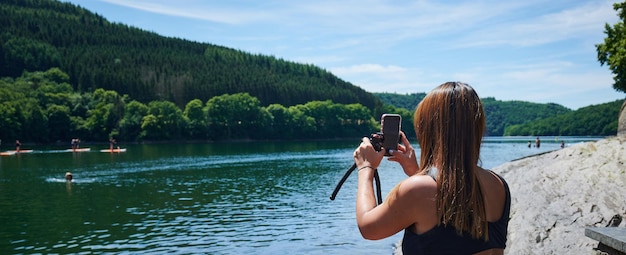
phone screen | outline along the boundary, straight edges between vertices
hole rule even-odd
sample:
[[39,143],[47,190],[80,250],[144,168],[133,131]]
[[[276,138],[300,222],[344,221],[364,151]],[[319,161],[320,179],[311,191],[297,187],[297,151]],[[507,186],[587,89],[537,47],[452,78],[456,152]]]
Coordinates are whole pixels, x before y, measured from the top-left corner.
[[385,155],[390,156],[389,151],[391,149],[396,150],[400,138],[399,133],[401,129],[401,116],[397,114],[383,114],[381,118],[381,127],[384,139],[382,147],[386,148],[385,149]]

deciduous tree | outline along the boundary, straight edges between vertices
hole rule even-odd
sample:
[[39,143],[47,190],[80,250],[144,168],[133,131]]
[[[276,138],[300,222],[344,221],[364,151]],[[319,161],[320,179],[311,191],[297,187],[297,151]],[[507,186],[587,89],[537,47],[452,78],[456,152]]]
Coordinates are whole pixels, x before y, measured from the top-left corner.
[[619,91],[626,92],[626,28],[624,23],[626,20],[626,14],[625,10],[626,6],[626,2],[621,3],[615,3],[613,6],[618,13],[619,21],[612,26],[608,24],[605,24],[605,31],[606,37],[603,43],[597,44],[596,46],[599,62],[603,65],[607,64],[614,75],[614,82],[613,87]]

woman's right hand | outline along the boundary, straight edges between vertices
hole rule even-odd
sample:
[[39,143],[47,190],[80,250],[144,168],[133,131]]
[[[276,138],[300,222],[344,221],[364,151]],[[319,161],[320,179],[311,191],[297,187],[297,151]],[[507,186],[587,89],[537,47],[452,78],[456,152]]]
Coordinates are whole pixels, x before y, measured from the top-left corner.
[[411,176],[418,172],[419,168],[417,161],[417,157],[413,148],[403,132],[400,132],[402,144],[398,146],[398,150],[394,150],[391,154],[392,156],[388,158],[388,160],[397,162],[401,165],[406,175]]
[[358,169],[367,166],[371,167],[372,170],[377,169],[384,156],[384,150],[376,151],[368,138],[364,137],[359,147],[354,151],[353,156],[356,165]]

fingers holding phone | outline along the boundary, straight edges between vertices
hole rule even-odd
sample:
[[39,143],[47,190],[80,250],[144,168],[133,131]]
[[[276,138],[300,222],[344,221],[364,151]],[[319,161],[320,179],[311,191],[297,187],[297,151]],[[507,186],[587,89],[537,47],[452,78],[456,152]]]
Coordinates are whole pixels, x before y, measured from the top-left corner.
[[402,144],[398,146],[398,150],[393,152],[391,157],[388,158],[388,160],[396,162],[400,164],[404,171],[408,176],[411,176],[418,172],[419,168],[417,161],[417,156],[412,146],[408,140],[403,132],[400,132],[400,136],[401,138]]

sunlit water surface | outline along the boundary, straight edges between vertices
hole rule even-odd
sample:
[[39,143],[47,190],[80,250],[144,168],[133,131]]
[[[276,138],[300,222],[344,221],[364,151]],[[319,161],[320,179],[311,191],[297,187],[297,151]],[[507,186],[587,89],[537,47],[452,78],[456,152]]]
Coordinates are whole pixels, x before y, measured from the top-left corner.
[[[101,153],[95,144],[89,152],[66,152],[64,148],[34,148],[32,153],[0,157],[0,254],[242,254],[391,254],[395,243],[401,238],[401,233],[379,241],[364,240],[359,233],[354,218],[356,175],[349,177],[333,202],[328,198],[338,182],[352,163],[352,152],[359,142],[358,138],[353,142],[292,142],[128,145],[125,153]],[[562,139],[567,145],[600,138],[578,137],[543,137],[540,149],[527,147],[527,141],[534,141],[534,137],[494,138],[489,136],[482,145],[481,158],[483,167],[490,168],[514,159],[559,148]],[[405,177],[401,169],[391,162],[384,161],[380,168],[383,197],[398,182]],[[73,172],[74,182],[66,183],[63,175],[68,171]]]

